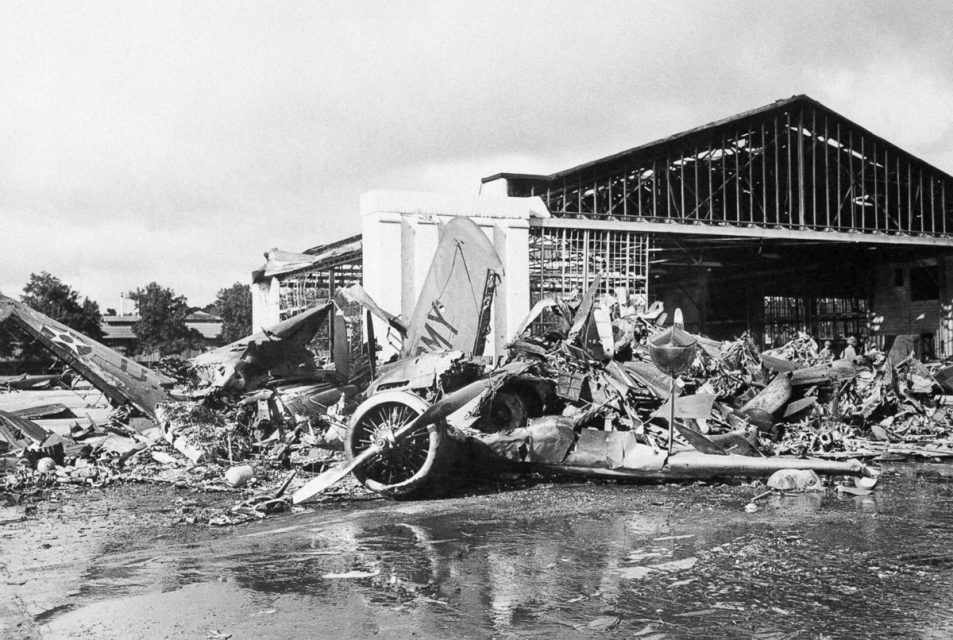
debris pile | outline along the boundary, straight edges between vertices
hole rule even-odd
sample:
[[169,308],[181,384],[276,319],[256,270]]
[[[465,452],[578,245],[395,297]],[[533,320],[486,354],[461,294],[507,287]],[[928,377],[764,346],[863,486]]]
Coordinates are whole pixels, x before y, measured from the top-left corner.
[[953,457],[953,401],[946,381],[953,368],[950,362],[921,363],[912,353],[903,355],[872,352],[851,361],[826,362],[816,359],[788,373],[795,390],[802,389],[786,407],[782,435],[774,449],[779,452],[806,453],[820,457],[894,460],[911,458],[938,459]]
[[[788,345],[771,356],[759,355],[746,338],[725,345],[684,331],[677,316],[669,329],[661,303],[642,310],[602,295],[598,278],[575,305],[555,298],[536,305],[502,359],[494,362],[480,355],[490,326],[489,306],[498,276],[490,259],[479,280],[460,272],[460,287],[429,287],[410,326],[379,308],[359,286],[341,291],[337,298],[188,362],[163,361],[163,373],[154,372],[22,304],[0,297],[0,315],[13,318],[122,410],[85,424],[59,425],[55,433],[23,423],[9,427],[6,486],[55,481],[100,485],[119,480],[168,482],[176,485],[244,493],[234,508],[214,521],[223,523],[264,516],[310,498],[351,474],[368,489],[398,498],[427,494],[459,464],[470,462],[493,474],[501,467],[606,477],[672,479],[767,475],[787,465],[830,474],[870,474],[860,463],[764,456],[764,439],[784,442],[780,416],[811,415],[819,403],[792,414],[792,407],[824,392],[825,381],[848,379],[828,363],[815,373],[816,348],[806,342]],[[396,360],[377,365],[372,315],[406,339]],[[317,332],[333,323],[332,362],[322,364],[308,347]],[[677,369],[661,364],[654,350],[667,333],[680,355]],[[459,305],[439,297],[465,291],[474,317],[462,317]],[[453,343],[433,338],[444,330],[454,334]],[[476,231],[468,250],[486,236]],[[309,482],[302,477],[307,473],[322,474]],[[451,234],[440,241],[457,246]]]
[[[859,462],[765,455],[760,439],[782,436],[777,418],[786,411],[793,397],[794,384],[787,377],[799,364],[788,364],[783,377],[773,376],[747,338],[725,345],[683,330],[679,311],[668,329],[660,304],[642,312],[616,304],[610,296],[601,296],[598,278],[576,305],[555,298],[536,305],[501,363],[481,371],[460,366],[463,360],[474,364],[480,360],[438,351],[402,360],[370,386],[364,402],[351,414],[348,443],[349,465],[325,473],[295,493],[294,502],[305,501],[351,471],[373,490],[398,498],[426,494],[447,483],[440,459],[468,457],[485,470],[502,461],[526,469],[617,478],[660,479],[697,479],[731,475],[766,476],[779,469],[795,468],[836,475],[876,475]],[[781,352],[798,362],[810,356],[810,344],[790,344]],[[420,391],[410,380],[432,380],[432,388]],[[812,385],[819,388],[830,375],[826,370]]]
[[[160,405],[156,421],[133,417],[125,406],[115,410],[99,423],[78,418],[39,422],[52,424],[62,435],[12,412],[0,411],[0,493],[10,503],[58,486],[101,488],[117,482],[142,482],[168,484],[184,489],[237,493],[234,508],[190,515],[183,522],[203,521],[213,524],[232,524],[291,509],[286,493],[299,468],[319,471],[343,459],[343,452],[312,445],[320,439],[301,429],[282,429],[286,437],[279,437],[277,428],[258,441],[254,415],[239,407],[217,409],[200,402],[182,402]],[[20,392],[15,399],[21,404],[29,398]],[[9,398],[0,395],[0,406]],[[353,485],[346,490],[355,494]]]
[[61,376],[16,376],[3,379],[7,393],[0,393],[0,493],[18,496],[57,485],[104,486],[116,481],[160,482],[204,490],[241,492],[243,496],[228,522],[271,513],[288,507],[286,479],[293,464],[316,472],[344,458],[340,423],[349,399],[356,395],[361,374],[360,362],[354,365],[350,377],[319,367],[305,346],[329,319],[332,303],[307,311],[292,319],[189,361],[166,359],[160,362],[160,374],[20,303],[0,295],[0,319],[9,318],[34,337],[92,387],[49,389],[62,381]]
[[[500,263],[486,237],[470,220],[456,219],[442,227],[435,258],[409,323],[381,309],[359,285],[338,291],[333,299],[188,362],[164,360],[159,374],[18,302],[0,296],[0,318],[12,318],[121,410],[80,424],[39,425],[29,415],[0,415],[0,452],[6,486],[67,482],[153,481],[243,493],[234,508],[211,519],[225,524],[288,509],[350,476],[375,492],[399,498],[424,495],[440,487],[466,463],[497,474],[500,467],[611,478],[672,479],[769,476],[779,470],[794,469],[831,475],[877,476],[857,460],[909,455],[933,459],[953,456],[953,365],[920,363],[899,343],[889,354],[870,353],[851,360],[835,360],[806,335],[761,354],[748,335],[723,343],[687,331],[677,309],[670,322],[660,302],[642,309],[623,295],[607,295],[598,276],[575,303],[555,298],[538,301],[499,359],[484,358],[494,294],[502,276]],[[398,352],[380,364],[374,324],[387,329],[384,347]],[[329,336],[329,362],[318,358],[310,346],[317,334]],[[7,385],[45,385],[51,380],[16,380]]]

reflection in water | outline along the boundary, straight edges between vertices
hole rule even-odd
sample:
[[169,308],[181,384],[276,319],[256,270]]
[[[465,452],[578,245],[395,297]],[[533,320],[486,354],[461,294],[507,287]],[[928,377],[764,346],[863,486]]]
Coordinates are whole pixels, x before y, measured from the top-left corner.
[[380,612],[416,610],[420,623],[462,637],[517,634],[550,637],[592,631],[598,621],[620,618],[617,633],[653,637],[943,637],[953,632],[950,598],[953,588],[953,498],[948,477],[904,467],[884,478],[883,489],[870,496],[838,496],[832,492],[768,498],[757,513],[747,515],[742,508],[754,491],[749,487],[691,486],[557,486],[495,496],[409,506],[380,503],[365,512],[314,513],[217,535],[194,545],[126,552],[113,549],[98,559],[85,574],[78,600],[227,579],[253,594],[304,598],[316,610],[355,595]]

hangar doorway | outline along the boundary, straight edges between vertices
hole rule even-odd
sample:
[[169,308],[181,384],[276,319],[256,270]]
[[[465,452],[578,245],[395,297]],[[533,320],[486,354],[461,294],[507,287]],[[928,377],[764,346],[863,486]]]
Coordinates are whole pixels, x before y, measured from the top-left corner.
[[852,335],[872,346],[887,350],[897,334],[915,335],[920,342],[919,350],[926,357],[953,353],[950,331],[953,326],[953,250],[940,247],[914,247],[883,244],[657,234],[654,238],[650,272],[650,286],[667,307],[680,306],[693,330],[720,339],[730,339],[747,330],[761,347],[778,346],[803,331],[820,340],[831,340],[835,349],[842,348],[846,337]]

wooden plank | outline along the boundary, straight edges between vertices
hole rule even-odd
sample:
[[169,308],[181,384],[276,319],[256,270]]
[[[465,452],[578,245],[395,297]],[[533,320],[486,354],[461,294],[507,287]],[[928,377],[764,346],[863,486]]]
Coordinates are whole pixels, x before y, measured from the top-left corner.
[[642,195],[643,191],[642,184],[642,175],[643,171],[641,168],[637,168],[637,211],[640,218],[643,216],[642,205]]
[[652,192],[652,213],[653,219],[657,219],[657,197],[658,181],[657,162],[653,158],[653,169]]
[[760,127],[762,151],[761,155],[762,191],[762,223],[767,224],[768,211],[767,192],[767,146],[766,131],[763,122]]
[[932,177],[929,177],[930,193],[930,204],[931,226],[931,232],[934,233],[936,232],[935,200],[934,193],[934,181]]
[[671,169],[670,158],[666,154],[665,163],[665,188],[666,210],[666,216],[667,220],[672,220],[671,209],[671,204],[672,194],[670,182]]
[[890,227],[889,190],[889,156],[888,149],[885,145],[884,150],[884,175],[883,179],[884,185],[884,228],[886,232]]
[[874,148],[872,152],[873,163],[873,167],[872,171],[874,180],[873,209],[874,221],[873,225],[875,230],[879,230],[879,225],[878,227],[879,219],[878,210],[879,204],[877,160],[877,151],[876,142],[874,142]]
[[739,162],[740,150],[737,141],[737,135],[733,136],[735,142],[733,152],[735,163],[735,174],[736,210],[736,222],[740,223],[741,184],[740,169],[740,160]]
[[713,193],[712,174],[713,170],[712,161],[712,156],[713,152],[710,144],[709,146],[706,161],[708,178],[708,197],[709,213],[708,218],[709,222],[714,222],[713,199]]
[[837,123],[835,133],[837,144],[837,151],[835,156],[836,192],[836,210],[835,210],[837,222],[836,227],[842,229],[842,197],[841,168],[840,163],[842,152],[842,147],[840,141],[840,123]]
[[693,166],[694,172],[694,179],[693,183],[694,187],[694,199],[695,205],[693,206],[694,220],[699,220],[699,209],[698,205],[699,201],[699,182],[698,169],[700,162],[699,156],[701,151],[696,147],[694,151],[694,158]]
[[686,212],[685,207],[684,172],[685,155],[682,152],[681,155],[679,169],[679,182],[680,204],[680,211],[679,218],[683,220],[685,219]]
[[746,147],[749,159],[748,166],[748,182],[749,204],[749,209],[747,223],[754,223],[754,193],[753,170],[754,161],[753,144],[753,130],[749,130],[747,139],[748,143]]
[[854,201],[855,199],[855,175],[853,171],[854,158],[853,151],[853,130],[848,131],[848,171],[849,181],[847,194],[850,207],[850,218],[849,227],[852,229],[856,228],[855,209]]
[[726,223],[728,220],[726,190],[727,180],[726,169],[726,147],[727,145],[725,136],[722,136],[721,149],[721,185],[719,189],[721,193],[722,202],[721,221]]
[[812,120],[811,125],[811,193],[812,205],[811,209],[812,219],[813,226],[819,226],[816,203],[817,186],[816,177],[816,145],[817,141],[816,124],[816,110],[812,108],[811,113]]
[[830,178],[829,155],[828,120],[825,114],[824,125],[824,153],[825,175],[825,198],[826,220],[826,227],[830,228],[831,222],[830,199]]
[[803,110],[800,110],[798,118],[799,119],[798,126],[798,190],[799,188],[798,202],[799,226],[804,227],[806,223],[805,218],[805,198],[804,175],[804,146],[803,141],[804,137],[803,118]]
[[789,224],[793,223],[794,212],[793,189],[792,164],[791,133],[791,124],[790,111],[785,112],[786,154],[787,192],[788,200],[786,210],[786,223]]
[[913,213],[913,200],[912,177],[912,169],[910,163],[907,161],[907,190],[908,226],[907,231],[912,233],[913,220],[914,216]]
[[774,203],[775,213],[775,223],[779,224],[781,220],[781,215],[780,211],[781,207],[780,194],[780,178],[779,157],[780,153],[779,146],[779,134],[778,117],[774,118],[774,144],[775,148],[774,159],[774,167],[775,199]]
[[861,147],[860,152],[862,157],[860,161],[861,165],[861,205],[860,210],[861,214],[860,225],[862,229],[866,230],[866,173],[865,169],[867,160],[864,150],[864,138],[861,136],[860,143]]
[[622,191],[623,213],[623,217],[628,217],[628,198],[627,177],[628,173],[627,171],[622,174]]

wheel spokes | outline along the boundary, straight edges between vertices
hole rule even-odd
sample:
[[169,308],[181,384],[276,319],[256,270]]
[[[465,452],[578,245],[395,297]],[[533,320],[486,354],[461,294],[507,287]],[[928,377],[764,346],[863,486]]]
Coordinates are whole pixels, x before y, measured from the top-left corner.
[[[400,441],[386,448],[382,455],[374,458],[365,469],[366,476],[384,484],[395,484],[410,479],[423,467],[429,455],[430,441],[430,428],[422,426],[403,436]],[[387,438],[419,415],[411,406],[398,402],[381,404],[368,412],[354,427],[355,431],[354,439],[356,452],[363,451],[381,440]]]

